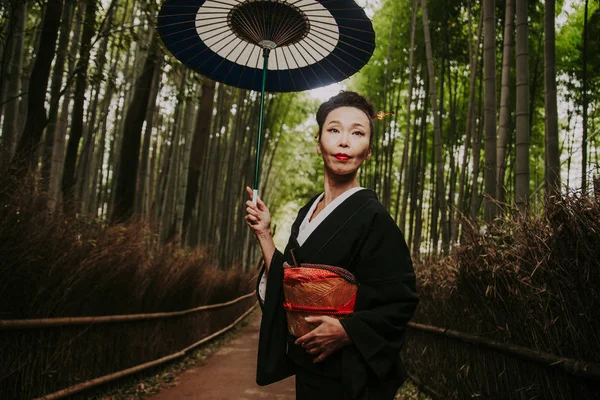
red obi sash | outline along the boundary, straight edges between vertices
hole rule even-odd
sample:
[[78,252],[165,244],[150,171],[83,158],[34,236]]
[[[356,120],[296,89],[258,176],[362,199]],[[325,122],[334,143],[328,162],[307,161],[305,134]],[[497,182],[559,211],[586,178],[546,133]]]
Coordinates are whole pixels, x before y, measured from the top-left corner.
[[293,267],[284,262],[284,271],[283,286],[285,301],[283,306],[286,311],[289,332],[295,336],[300,337],[314,329],[315,325],[304,320],[305,316],[326,315],[339,319],[350,315],[354,310],[358,285],[354,277],[350,272],[342,268],[327,265],[309,264],[303,264],[299,267]]

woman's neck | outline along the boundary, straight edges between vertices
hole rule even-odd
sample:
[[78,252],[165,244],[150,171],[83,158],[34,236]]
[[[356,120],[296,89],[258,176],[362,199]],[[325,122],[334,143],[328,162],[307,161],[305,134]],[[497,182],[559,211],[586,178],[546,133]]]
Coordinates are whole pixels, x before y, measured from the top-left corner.
[[341,176],[332,174],[326,169],[324,173],[324,193],[322,201],[324,206],[328,205],[331,202],[340,195],[346,191],[355,187],[359,187],[360,186],[357,179],[357,173],[352,174],[345,176]]

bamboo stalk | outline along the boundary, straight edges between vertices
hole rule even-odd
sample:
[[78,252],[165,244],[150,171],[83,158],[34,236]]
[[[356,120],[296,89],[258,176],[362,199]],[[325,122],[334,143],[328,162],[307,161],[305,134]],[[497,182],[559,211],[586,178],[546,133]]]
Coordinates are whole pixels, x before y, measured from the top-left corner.
[[158,319],[185,315],[197,312],[221,308],[229,306],[255,295],[255,292],[252,292],[225,303],[202,306],[186,310],[171,312],[148,313],[142,314],[117,315],[109,316],[85,317],[44,318],[42,319],[0,320],[0,331],[5,330],[25,329],[80,325],[110,323],[128,321],[134,321]]
[[490,348],[499,352],[508,354],[524,360],[535,362],[547,366],[558,368],[568,374],[593,379],[600,379],[600,364],[591,363],[579,360],[562,357],[552,354],[543,352],[512,344],[499,342],[473,335],[445,328],[412,322],[408,322],[408,326],[414,329],[439,335],[473,344],[477,344]]
[[[184,356],[193,349],[198,346],[230,330],[254,310],[258,304],[257,301],[252,307],[238,318],[231,324],[224,328],[200,340],[180,351],[146,363],[97,378],[84,382],[78,384],[44,396],[34,400],[47,400],[63,398],[91,388],[141,371],[164,363]],[[240,297],[247,297],[248,295]]]

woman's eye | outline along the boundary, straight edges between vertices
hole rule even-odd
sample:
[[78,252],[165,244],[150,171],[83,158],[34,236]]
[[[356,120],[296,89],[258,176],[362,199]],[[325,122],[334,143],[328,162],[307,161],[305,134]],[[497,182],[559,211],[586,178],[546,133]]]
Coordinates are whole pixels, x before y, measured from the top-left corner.
[[353,133],[353,134],[362,135],[363,135],[363,132],[361,131],[356,131],[354,132]]
[[328,131],[331,132],[336,133],[339,131],[335,128],[330,128]]

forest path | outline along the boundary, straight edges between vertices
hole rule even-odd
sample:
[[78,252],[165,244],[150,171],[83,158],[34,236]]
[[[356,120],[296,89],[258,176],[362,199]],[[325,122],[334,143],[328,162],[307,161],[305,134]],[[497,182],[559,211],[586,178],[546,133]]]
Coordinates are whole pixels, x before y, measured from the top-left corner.
[[[190,368],[174,378],[171,388],[163,388],[157,395],[152,397],[153,400],[174,400],[178,399],[203,400],[249,400],[262,399],[295,400],[295,377],[293,376],[282,381],[263,387],[257,385],[255,381],[257,349],[261,315],[261,311],[258,308],[247,317],[248,325],[242,329],[234,338],[210,356],[203,365]],[[396,395],[396,400],[431,400],[408,381]]]
[[203,365],[191,368],[174,379],[175,386],[167,389],[162,389],[160,393],[152,398],[156,400],[187,399],[218,400],[243,400],[264,399],[295,400],[295,378],[291,377],[271,385],[263,387],[257,385],[255,381],[257,351],[261,312],[257,310],[248,317],[248,325],[233,339],[210,356]]

